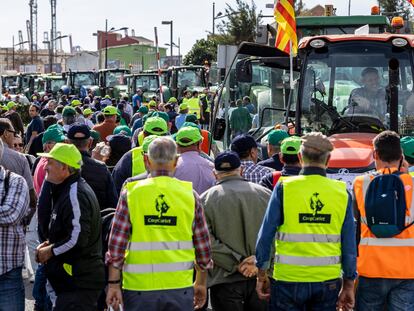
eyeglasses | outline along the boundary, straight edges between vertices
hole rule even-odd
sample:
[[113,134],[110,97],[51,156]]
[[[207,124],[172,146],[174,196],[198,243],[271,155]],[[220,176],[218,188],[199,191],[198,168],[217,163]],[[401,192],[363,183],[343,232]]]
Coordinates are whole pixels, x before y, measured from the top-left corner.
[[13,130],[6,129],[6,131],[12,133],[14,137],[18,137],[18,133],[15,131],[11,131]]
[[20,147],[24,147],[24,144],[22,143],[18,143],[20,144],[14,144],[14,146],[15,148]]

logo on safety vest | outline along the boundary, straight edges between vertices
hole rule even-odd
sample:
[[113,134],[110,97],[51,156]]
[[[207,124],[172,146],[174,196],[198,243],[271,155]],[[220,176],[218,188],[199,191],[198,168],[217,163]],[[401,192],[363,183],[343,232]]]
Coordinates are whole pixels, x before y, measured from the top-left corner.
[[300,213],[299,216],[299,223],[322,223],[329,224],[331,221],[331,215],[329,214],[320,214],[325,205],[320,199],[319,197],[319,193],[316,192],[311,196],[310,201],[310,209],[311,209],[313,213]]
[[175,216],[164,216],[164,215],[170,208],[170,206],[166,203],[164,197],[166,196],[163,194],[161,194],[156,198],[155,203],[155,209],[158,213],[158,215],[145,215],[144,218],[144,224],[147,225],[168,226],[176,226],[177,221],[177,217]]

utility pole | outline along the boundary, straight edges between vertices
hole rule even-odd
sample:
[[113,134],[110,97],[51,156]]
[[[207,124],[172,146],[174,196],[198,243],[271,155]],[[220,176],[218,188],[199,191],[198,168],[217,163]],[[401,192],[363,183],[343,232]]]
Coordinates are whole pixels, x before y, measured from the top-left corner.
[[14,46],[15,46],[14,40],[14,36],[12,36],[12,70],[14,70],[15,66],[15,50]]
[[52,54],[52,63],[54,62],[55,44],[55,38],[57,37],[56,30],[57,32],[56,21],[56,6],[57,0],[50,0],[51,6],[51,30],[50,47]]
[[108,37],[107,39],[108,35],[108,21],[106,18],[105,23],[105,65],[104,69],[107,69],[108,61],[107,62],[108,58],[107,56],[108,54]]
[[172,20],[170,21],[162,21],[162,24],[165,25],[170,25],[170,53],[171,59],[172,61],[173,51],[173,22]]
[[215,34],[215,2],[213,2],[213,20],[212,33],[214,37]]

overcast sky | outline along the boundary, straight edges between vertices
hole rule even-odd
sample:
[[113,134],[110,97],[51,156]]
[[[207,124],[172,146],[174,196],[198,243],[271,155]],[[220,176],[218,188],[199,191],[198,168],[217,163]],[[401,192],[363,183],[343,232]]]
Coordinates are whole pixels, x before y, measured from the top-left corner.
[[[95,31],[105,29],[105,19],[108,18],[108,28],[115,27],[115,28],[128,27],[135,30],[135,34],[154,40],[154,26],[158,27],[160,45],[164,46],[170,39],[169,25],[161,25],[161,20],[173,20],[174,38],[176,44],[179,36],[181,40],[181,53],[185,54],[192,46],[196,40],[207,36],[207,32],[212,30],[212,1],[208,0],[57,0],[57,28],[63,35],[72,34],[74,45],[79,45],[85,50],[96,50],[96,37],[91,36]],[[10,1],[0,0],[2,3],[0,25],[0,47],[8,47],[12,46],[12,36],[15,35],[15,42],[18,43],[18,29],[23,31],[23,41],[27,40],[26,21],[29,17],[29,0],[14,0]],[[50,6],[50,0],[38,0],[38,44],[43,48],[43,33],[51,29]],[[315,0],[304,0],[306,7],[310,8],[317,4],[333,4],[337,9],[337,15],[348,15],[348,0],[319,1]],[[376,0],[351,0],[351,14],[370,14],[370,6],[377,4]],[[267,15],[273,14],[273,10],[265,7],[267,3],[272,3],[272,0],[255,0],[258,11],[262,10],[262,14]],[[216,0],[216,13],[224,10],[226,2],[233,6],[236,0]],[[69,44],[68,39],[63,39],[63,48],[69,52]],[[264,22],[270,22],[270,19],[264,19]]]

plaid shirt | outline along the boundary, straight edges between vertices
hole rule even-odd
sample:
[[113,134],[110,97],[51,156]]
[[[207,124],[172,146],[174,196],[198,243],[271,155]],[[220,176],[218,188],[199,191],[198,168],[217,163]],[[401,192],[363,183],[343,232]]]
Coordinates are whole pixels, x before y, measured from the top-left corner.
[[243,167],[243,171],[242,176],[248,181],[259,184],[263,177],[270,173],[274,172],[273,171],[272,169],[259,165],[256,164],[252,161],[241,160],[241,166]]
[[[132,227],[130,220],[127,199],[127,191],[125,186],[121,192],[120,197],[113,221],[112,228],[109,239],[108,251],[106,254],[106,263],[111,265],[118,269],[121,269],[123,265],[125,254],[128,245]],[[204,270],[212,268],[212,261],[211,248],[208,228],[205,220],[204,213],[201,202],[197,193],[193,190],[195,201],[195,217],[192,225],[193,235],[193,242],[195,250],[197,264]],[[163,171],[159,171],[151,174],[152,177],[163,176],[170,176],[169,172]],[[133,180],[132,178],[127,181]]]
[[[29,192],[27,184],[23,177],[10,172],[9,187],[8,192],[0,209],[0,276],[16,268],[23,266],[25,250],[25,235],[22,220],[29,212]],[[0,202],[5,195],[5,180],[6,172],[4,168],[0,166]]]

